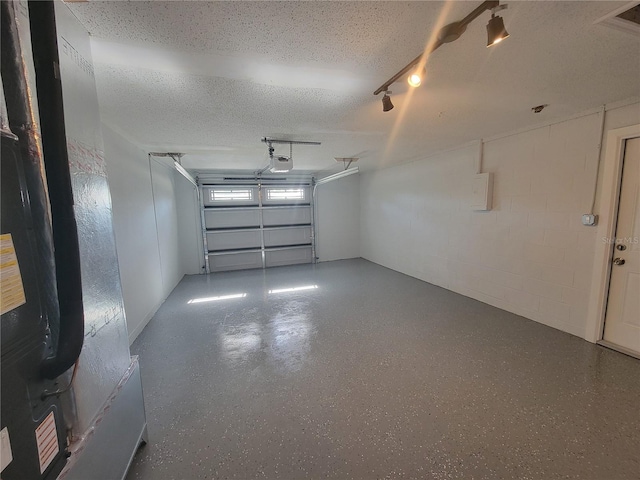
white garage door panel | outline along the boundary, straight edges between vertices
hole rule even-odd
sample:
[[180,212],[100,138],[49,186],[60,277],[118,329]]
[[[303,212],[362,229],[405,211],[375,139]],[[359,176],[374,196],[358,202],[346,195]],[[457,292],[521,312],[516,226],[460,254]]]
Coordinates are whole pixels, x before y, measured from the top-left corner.
[[209,255],[209,264],[211,272],[216,272],[236,270],[262,268],[262,257],[261,252],[242,252],[240,253],[213,255]]
[[229,209],[227,210],[220,210],[216,211],[210,210],[205,211],[205,225],[207,229],[218,229],[244,227],[260,227],[260,211],[256,209]]
[[217,232],[212,232],[207,234],[207,242],[209,251],[230,250],[248,248],[261,248],[260,230],[250,230],[248,231],[235,231],[231,232],[227,231]]
[[263,209],[263,221],[265,226],[292,225],[311,224],[311,208],[307,206],[302,207],[269,208]]
[[272,247],[292,245],[311,244],[311,227],[292,227],[290,228],[282,228],[270,230],[265,228],[264,235],[265,247]]
[[266,251],[265,253],[266,267],[271,267],[307,263],[311,263],[312,259],[312,252],[311,247],[303,247],[299,248],[287,249],[282,250]]

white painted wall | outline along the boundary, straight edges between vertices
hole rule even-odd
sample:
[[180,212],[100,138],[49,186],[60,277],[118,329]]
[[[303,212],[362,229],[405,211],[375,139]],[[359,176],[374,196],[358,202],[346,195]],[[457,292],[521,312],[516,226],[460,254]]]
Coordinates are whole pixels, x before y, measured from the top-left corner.
[[204,259],[202,233],[200,215],[200,207],[197,187],[190,182],[181,174],[177,171],[174,171],[174,177],[178,226],[178,243],[180,247],[180,260],[184,274],[199,274],[204,272]]
[[151,181],[157,233],[157,240],[160,253],[160,261],[164,298],[173,290],[184,274],[182,270],[180,248],[178,237],[178,218],[176,201],[175,170],[171,159],[151,157],[150,163]]
[[[189,183],[175,171],[171,162],[160,159],[149,160],[147,153],[107,126],[103,125],[106,164],[113,207],[113,220],[130,344],[137,337],[185,273],[193,273],[196,255],[194,242],[183,241],[180,232],[189,218],[179,220],[178,211],[186,210],[185,204],[189,189]],[[191,256],[190,263],[185,260]]]
[[114,226],[127,323],[130,343],[134,340],[151,318],[164,299],[160,258],[156,229],[154,208],[148,158],[144,151],[130,143],[104,124],[103,129],[109,185],[112,197]]
[[[600,140],[600,114],[595,114],[485,142],[483,172],[494,172],[493,210],[488,212],[472,212],[469,207],[472,177],[476,172],[477,145],[467,146],[411,163],[361,175],[360,194],[361,224],[361,256],[385,266],[584,338],[596,233],[596,228],[581,226],[581,214],[588,212],[595,182]],[[638,104],[606,112],[606,129],[640,122]]]
[[316,224],[317,228],[316,253],[320,261],[328,261],[360,257],[360,230],[359,226],[360,208],[360,185],[358,173],[350,176],[318,186],[316,192]]

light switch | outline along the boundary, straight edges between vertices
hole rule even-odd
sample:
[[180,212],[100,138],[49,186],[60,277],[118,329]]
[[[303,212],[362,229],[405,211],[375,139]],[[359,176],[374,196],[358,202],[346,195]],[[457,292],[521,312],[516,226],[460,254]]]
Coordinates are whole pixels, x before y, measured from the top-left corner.
[[586,226],[593,226],[597,224],[597,215],[589,214],[583,214],[582,217],[582,224]]

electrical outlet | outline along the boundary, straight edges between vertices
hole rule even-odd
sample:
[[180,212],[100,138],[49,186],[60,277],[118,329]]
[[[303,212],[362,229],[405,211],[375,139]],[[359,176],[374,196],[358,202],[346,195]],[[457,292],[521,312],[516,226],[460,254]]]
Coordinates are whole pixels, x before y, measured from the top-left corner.
[[582,224],[586,226],[593,226],[597,224],[597,215],[591,214],[583,214],[582,217]]

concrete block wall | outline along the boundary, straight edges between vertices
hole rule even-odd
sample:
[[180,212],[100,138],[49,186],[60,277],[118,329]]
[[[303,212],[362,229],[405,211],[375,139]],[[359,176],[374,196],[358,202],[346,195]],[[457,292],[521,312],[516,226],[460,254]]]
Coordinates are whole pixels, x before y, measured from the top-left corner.
[[[471,183],[476,170],[478,146],[470,145],[436,155],[419,161],[361,175],[360,196],[361,256],[374,262],[581,337],[585,336],[586,317],[591,285],[596,228],[581,225],[581,215],[590,209],[598,167],[601,113],[597,112],[567,121],[487,141],[484,146],[483,171],[494,174],[493,210],[486,212],[471,212]],[[607,129],[640,122],[639,110],[637,104],[607,112]]]

